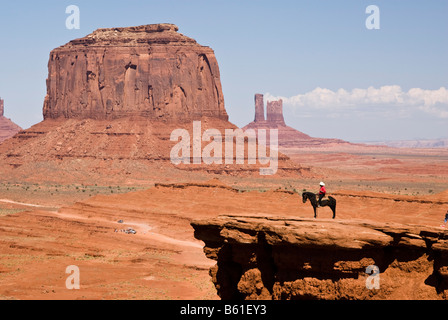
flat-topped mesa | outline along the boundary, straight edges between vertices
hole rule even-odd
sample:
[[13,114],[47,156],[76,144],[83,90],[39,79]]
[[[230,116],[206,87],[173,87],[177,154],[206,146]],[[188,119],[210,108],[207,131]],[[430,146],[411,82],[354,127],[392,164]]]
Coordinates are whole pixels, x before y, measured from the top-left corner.
[[0,117],[4,115],[4,100],[0,98]]
[[214,52],[211,48],[199,45],[195,40],[178,33],[178,27],[172,24],[152,24],[134,27],[98,29],[84,38],[73,40],[51,52],[48,66],[47,93],[43,109],[44,118],[76,118],[113,119],[131,116],[139,116],[171,122],[196,120],[204,116],[228,120],[228,116],[225,109],[218,64]]

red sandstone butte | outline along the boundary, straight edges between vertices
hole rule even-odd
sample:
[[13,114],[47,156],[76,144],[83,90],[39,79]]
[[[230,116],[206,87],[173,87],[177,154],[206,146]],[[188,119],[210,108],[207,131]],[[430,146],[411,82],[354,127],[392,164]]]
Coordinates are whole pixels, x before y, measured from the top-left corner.
[[228,116],[225,109],[218,64],[214,52],[211,48],[200,45],[194,40],[177,32],[179,28],[173,24],[152,24],[134,27],[99,29],[83,38],[73,40],[51,52],[48,66],[47,93],[44,104],[43,113],[45,119],[62,117],[69,118],[114,119],[130,116],[141,116],[170,122],[195,120],[205,116],[228,120]]
[[19,131],[23,129],[9,119],[5,117],[4,116],[4,100],[0,98],[0,143],[7,139],[11,138],[12,137],[19,132]]
[[[222,92],[218,64],[212,49],[199,45],[196,41],[177,32],[178,28],[172,24],[158,24],[135,27],[100,29],[83,38],[74,40],[51,52],[48,66],[47,95],[43,106],[44,121],[22,131],[13,138],[0,145],[0,176],[12,179],[33,179],[37,181],[73,181],[87,183],[118,183],[126,181],[143,181],[154,178],[155,171],[165,180],[165,175],[183,175],[182,171],[188,171],[193,174],[221,174],[233,176],[248,176],[260,174],[261,163],[251,164],[245,160],[243,164],[226,164],[186,164],[174,165],[171,161],[171,151],[177,142],[170,139],[174,129],[184,129],[194,138],[192,120],[201,120],[201,133],[208,129],[214,129],[224,133],[226,129],[237,129],[235,125],[229,122]],[[309,168],[304,168],[279,152],[278,159],[278,176],[296,176],[309,174]]]

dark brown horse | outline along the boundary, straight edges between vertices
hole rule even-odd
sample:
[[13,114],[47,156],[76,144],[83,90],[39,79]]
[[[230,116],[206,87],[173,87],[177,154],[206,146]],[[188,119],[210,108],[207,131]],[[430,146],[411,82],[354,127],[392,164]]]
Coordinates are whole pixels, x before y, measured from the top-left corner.
[[[314,211],[314,218],[317,218],[317,207],[319,206],[316,194],[311,192],[303,192],[302,197],[303,203],[306,203],[307,200],[309,200],[313,207]],[[328,196],[328,200],[322,200],[321,203],[321,207],[328,206],[330,207],[333,213],[333,219],[335,219],[336,213],[336,199],[330,196]]]

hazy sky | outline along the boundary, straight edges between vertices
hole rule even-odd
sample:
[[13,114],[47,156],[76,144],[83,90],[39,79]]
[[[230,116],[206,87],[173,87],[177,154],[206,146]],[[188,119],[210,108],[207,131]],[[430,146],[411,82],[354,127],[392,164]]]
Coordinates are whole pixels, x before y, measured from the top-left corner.
[[[266,98],[283,98],[286,123],[312,136],[338,138],[351,141],[372,140],[386,140],[448,137],[448,1],[351,0],[265,1],[199,0],[115,1],[54,1],[1,1],[0,6],[0,95],[5,101],[6,115],[25,129],[42,120],[42,106],[46,91],[47,64],[50,51],[76,38],[83,37],[98,28],[132,26],[164,22],[178,24],[180,32],[214,49],[220,68],[226,107],[231,122],[242,127],[254,119],[254,93],[264,93]],[[80,30],[66,29],[66,8],[71,4],[80,8]],[[379,29],[367,29],[366,20],[371,15],[365,11],[370,4],[379,7]]]

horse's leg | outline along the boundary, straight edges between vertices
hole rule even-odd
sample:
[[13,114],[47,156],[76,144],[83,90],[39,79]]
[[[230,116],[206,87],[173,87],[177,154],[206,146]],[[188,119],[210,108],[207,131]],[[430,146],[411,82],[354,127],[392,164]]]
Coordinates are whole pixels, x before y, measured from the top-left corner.
[[314,218],[317,218],[317,210],[316,206],[313,205],[314,213]]

